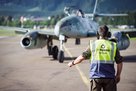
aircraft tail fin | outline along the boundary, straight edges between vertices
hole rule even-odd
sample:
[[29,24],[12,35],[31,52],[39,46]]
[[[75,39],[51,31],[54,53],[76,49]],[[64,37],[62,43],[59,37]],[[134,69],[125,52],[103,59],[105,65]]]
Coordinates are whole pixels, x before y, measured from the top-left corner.
[[98,1],[99,0],[96,0],[95,3],[93,13],[91,16],[92,16],[92,20],[94,20],[94,19],[96,12]]

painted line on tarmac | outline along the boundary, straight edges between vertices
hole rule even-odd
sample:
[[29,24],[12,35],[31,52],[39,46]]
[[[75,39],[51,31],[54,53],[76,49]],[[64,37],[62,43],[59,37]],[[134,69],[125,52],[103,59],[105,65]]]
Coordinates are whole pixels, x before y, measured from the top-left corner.
[[[81,78],[87,87],[89,88],[89,81],[85,75],[81,70],[79,66],[77,65],[75,65],[77,70],[78,70],[79,73]],[[71,58],[73,57],[69,50],[64,46],[66,45],[63,46],[65,50]]]

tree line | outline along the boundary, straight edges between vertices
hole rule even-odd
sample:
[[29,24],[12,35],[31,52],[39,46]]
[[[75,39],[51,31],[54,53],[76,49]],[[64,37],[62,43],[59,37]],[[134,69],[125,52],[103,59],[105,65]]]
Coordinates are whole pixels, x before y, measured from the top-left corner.
[[54,27],[57,22],[58,21],[64,17],[66,16],[63,14],[59,14],[61,15],[51,16],[50,19],[42,20],[38,20],[28,19],[22,22],[20,19],[21,18],[14,18],[11,16],[0,16],[0,26],[8,26],[17,27],[21,27],[23,24],[23,27],[31,28],[36,25],[37,26],[41,26]]
[[[119,25],[132,25],[136,27],[136,12],[128,12],[128,16],[124,16],[108,17],[103,17],[99,19],[97,19],[100,24],[101,24],[116,25],[114,26]],[[36,25],[37,26],[44,26],[51,27],[53,28],[58,21],[64,17],[66,16],[63,14],[58,15],[49,17],[51,18],[43,21],[34,21],[30,19],[27,19],[29,20],[23,22],[23,27],[32,28]],[[14,18],[11,16],[0,16],[0,25],[3,26],[8,26],[21,27],[22,23],[18,17],[18,19]]]

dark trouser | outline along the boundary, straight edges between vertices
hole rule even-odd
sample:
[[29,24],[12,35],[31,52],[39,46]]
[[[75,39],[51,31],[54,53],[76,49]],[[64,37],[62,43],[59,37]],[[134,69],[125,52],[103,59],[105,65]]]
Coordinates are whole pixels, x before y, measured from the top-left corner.
[[90,91],[101,91],[102,88],[103,90],[104,91],[117,91],[117,88],[115,79],[107,79],[103,78],[105,79],[101,78],[103,79],[91,79],[90,84]]

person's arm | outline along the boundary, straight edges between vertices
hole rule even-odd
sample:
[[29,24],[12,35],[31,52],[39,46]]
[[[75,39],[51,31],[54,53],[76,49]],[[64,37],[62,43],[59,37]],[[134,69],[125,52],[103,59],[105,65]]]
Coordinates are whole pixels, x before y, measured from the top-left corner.
[[85,52],[81,53],[83,54],[79,56],[73,61],[68,63],[68,66],[71,67],[74,65],[81,63],[82,61],[90,57],[91,54],[89,53],[91,53],[90,50],[89,46],[88,46]]
[[117,84],[119,82],[121,78],[121,74],[123,66],[123,58],[120,54],[119,50],[117,49],[116,53],[115,60],[117,64],[117,68],[116,77],[115,79]]
[[121,63],[117,64],[117,68],[116,79],[116,83],[118,83],[120,81],[121,75],[123,65],[122,61]]
[[78,57],[73,61],[68,63],[68,66],[71,67],[76,64],[78,64],[82,62],[85,58],[81,55]]

